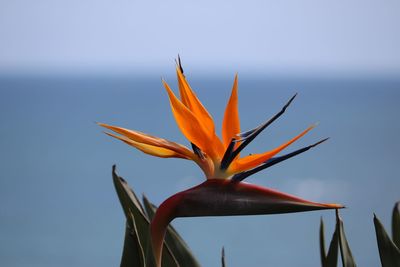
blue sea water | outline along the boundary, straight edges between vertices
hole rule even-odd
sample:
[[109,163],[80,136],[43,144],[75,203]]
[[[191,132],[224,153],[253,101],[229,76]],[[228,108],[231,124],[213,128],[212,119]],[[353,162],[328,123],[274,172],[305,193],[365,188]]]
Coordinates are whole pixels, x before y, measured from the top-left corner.
[[[111,165],[116,164],[120,175],[126,178],[139,196],[144,192],[155,204],[160,204],[166,197],[203,181],[203,175],[193,163],[184,160],[152,158],[106,136],[95,122],[104,122],[142,131],[184,144],[189,144],[179,131],[170,112],[168,100],[158,76],[45,76],[0,76],[0,265],[12,267],[29,266],[118,266],[122,249],[125,220],[111,181]],[[341,211],[349,243],[359,266],[373,267],[380,265],[372,219],[374,211],[390,232],[391,208],[400,198],[400,171],[398,167],[400,146],[400,79],[364,77],[350,78],[276,77],[244,76],[239,79],[239,105],[242,129],[250,129],[271,116],[295,93],[299,93],[297,99],[283,116],[255,140],[245,153],[262,152],[284,142],[314,122],[319,122],[318,127],[291,147],[288,151],[307,145],[329,136],[329,141],[307,153],[282,163],[252,177],[247,181],[271,187],[311,200],[344,203],[348,208]],[[299,214],[245,217],[177,219],[174,224],[204,266],[219,266],[221,247],[225,246],[228,266],[319,266],[318,230],[320,217],[324,217],[328,240],[334,228],[334,211],[319,211]],[[200,98],[213,115],[219,131],[225,105],[232,85],[232,77],[198,76],[189,80]],[[167,77],[167,81],[176,88],[175,77]]]

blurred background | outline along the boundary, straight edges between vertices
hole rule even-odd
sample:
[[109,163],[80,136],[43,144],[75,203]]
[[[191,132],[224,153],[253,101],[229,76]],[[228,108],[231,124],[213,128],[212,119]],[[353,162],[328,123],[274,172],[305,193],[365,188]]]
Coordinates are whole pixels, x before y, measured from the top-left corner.
[[[0,266],[118,266],[122,250],[125,220],[112,184],[110,167],[117,163],[117,170],[141,196],[142,192],[157,205],[170,195],[204,181],[202,173],[192,162],[175,159],[161,159],[148,156],[104,135],[95,122],[103,122],[138,130],[188,145],[175,123],[160,78],[164,78],[176,89],[175,59],[180,53],[187,78],[213,116],[219,130],[235,72],[239,74],[239,108],[243,130],[253,128],[277,112],[295,92],[300,94],[285,114],[247,148],[246,153],[263,152],[289,139],[311,124],[319,121],[319,126],[286,151],[291,151],[329,136],[331,140],[300,156],[282,163],[251,177],[248,181],[317,201],[343,203],[349,208],[341,211],[348,239],[359,266],[380,266],[372,219],[374,211],[389,231],[392,206],[400,199],[399,142],[400,130],[400,22],[398,1],[249,1],[118,1],[2,0],[0,4],[0,166]],[[221,247],[225,246],[228,266],[319,266],[318,230],[320,217],[324,218],[329,240],[334,227],[334,211],[320,211],[298,214],[244,217],[177,219],[173,223],[204,266],[219,266]]]

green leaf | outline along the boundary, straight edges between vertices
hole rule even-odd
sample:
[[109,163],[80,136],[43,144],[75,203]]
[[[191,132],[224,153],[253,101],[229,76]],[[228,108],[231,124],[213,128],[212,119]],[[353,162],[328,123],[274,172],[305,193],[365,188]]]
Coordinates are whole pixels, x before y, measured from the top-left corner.
[[222,267],[226,267],[225,258],[225,251],[223,246],[221,253],[221,261]]
[[320,225],[319,237],[320,245],[320,250],[321,266],[324,267],[327,265],[325,263],[326,259],[326,253],[325,244],[324,229],[324,225],[322,217],[321,216]]
[[400,248],[400,202],[397,202],[394,207],[393,209],[392,218],[392,231],[393,241],[396,245],[399,250]]
[[382,267],[399,267],[400,265],[400,251],[393,242],[388,235],[379,219],[377,218],[375,214],[374,215],[374,222],[377,240],[379,251]]
[[338,251],[338,243],[339,241],[337,232],[336,228],[335,230],[332,237],[327,255],[326,256],[325,247],[324,228],[324,224],[322,219],[321,217],[320,232],[320,250],[322,267],[336,267],[337,265]]
[[336,210],[336,231],[338,232],[339,238],[339,244],[341,255],[343,267],[356,267],[356,265],[352,254],[348,243],[346,238],[344,229],[343,222],[339,216],[338,210]]
[[[175,257],[180,266],[200,267],[200,265],[192,253],[190,249],[187,244],[175,229],[170,224],[167,229],[165,240],[168,246]],[[143,195],[143,201],[145,210],[151,221],[158,207],[153,204]]]
[[332,238],[328,252],[328,254],[326,260],[326,267],[335,267],[337,266],[338,252],[339,242],[338,233],[336,229],[335,230],[332,237]]
[[127,267],[138,266],[145,267],[145,259],[142,246],[141,246],[138,235],[136,227],[134,221],[132,213],[129,219],[127,219],[126,224],[125,234],[124,245],[121,262],[120,267]]
[[[142,197],[145,211],[149,219],[152,220],[155,214],[158,207],[149,201],[147,197],[144,194]],[[171,228],[173,228],[172,226]]]
[[[136,226],[136,232],[143,250],[143,252],[145,259],[145,267],[155,267],[155,261],[152,250],[150,232],[150,223],[148,219],[145,215],[142,207],[136,196],[125,180],[117,175],[115,171],[115,164],[112,172],[113,176],[113,180],[115,188],[129,225],[131,229]],[[179,267],[179,265],[168,247],[164,243],[164,251],[162,261],[162,267]],[[128,247],[126,253],[123,253],[123,258],[120,263],[127,262],[124,257],[134,257],[136,252],[132,251],[133,255],[130,255]]]

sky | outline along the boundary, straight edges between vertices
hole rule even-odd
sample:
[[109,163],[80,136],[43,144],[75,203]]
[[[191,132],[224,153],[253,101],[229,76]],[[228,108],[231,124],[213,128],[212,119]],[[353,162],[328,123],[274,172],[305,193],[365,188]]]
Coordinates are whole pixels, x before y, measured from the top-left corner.
[[400,19],[398,15],[400,3],[394,0],[376,1],[321,1],[315,0],[285,1],[163,1],[91,0],[79,1],[43,0],[33,1],[19,0],[9,1],[1,0],[0,5],[0,70],[10,72],[18,71],[67,72],[84,71],[123,72],[127,73],[160,70],[170,65],[178,53],[184,58],[187,66],[192,66],[197,70],[212,72],[220,71],[239,72],[310,73],[350,75],[364,73],[395,75],[400,72]]

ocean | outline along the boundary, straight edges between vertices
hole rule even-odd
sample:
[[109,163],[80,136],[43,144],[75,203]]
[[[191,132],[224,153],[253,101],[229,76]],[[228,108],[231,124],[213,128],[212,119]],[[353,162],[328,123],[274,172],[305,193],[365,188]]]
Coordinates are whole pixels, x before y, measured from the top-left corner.
[[[187,145],[187,141],[179,131],[170,110],[167,95],[158,76],[56,75],[14,75],[0,77],[0,171],[0,265],[10,267],[33,266],[99,266],[118,266],[122,251],[125,220],[113,187],[111,177],[111,165],[116,164],[119,175],[126,178],[139,197],[144,193],[157,205],[170,195],[201,182],[204,178],[197,166],[185,160],[153,158],[106,136],[96,122],[102,122],[142,131]],[[290,151],[313,143],[325,137],[330,137],[329,141],[311,151],[272,167],[248,179],[249,182],[267,186],[311,200],[344,204],[347,208],[341,212],[350,246],[359,266],[373,267],[380,265],[372,218],[374,211],[390,233],[391,211],[394,203],[400,200],[400,171],[398,167],[400,146],[400,79],[370,77],[338,78],[282,76],[274,77],[239,75],[239,107],[242,129],[251,129],[275,114],[293,94],[298,93],[296,100],[282,117],[258,137],[243,153],[259,153],[275,147],[299,133],[311,124],[318,122],[318,127],[285,151]],[[220,262],[220,249],[225,247],[228,266],[319,266],[318,230],[320,217],[324,218],[328,241],[334,229],[334,211],[318,211],[308,213],[281,215],[219,218],[184,218],[172,222],[204,266],[218,266]],[[203,75],[189,79],[193,88],[213,116],[219,133],[224,110],[233,82],[233,77],[223,75],[219,77]],[[177,93],[175,77],[165,77]]]

